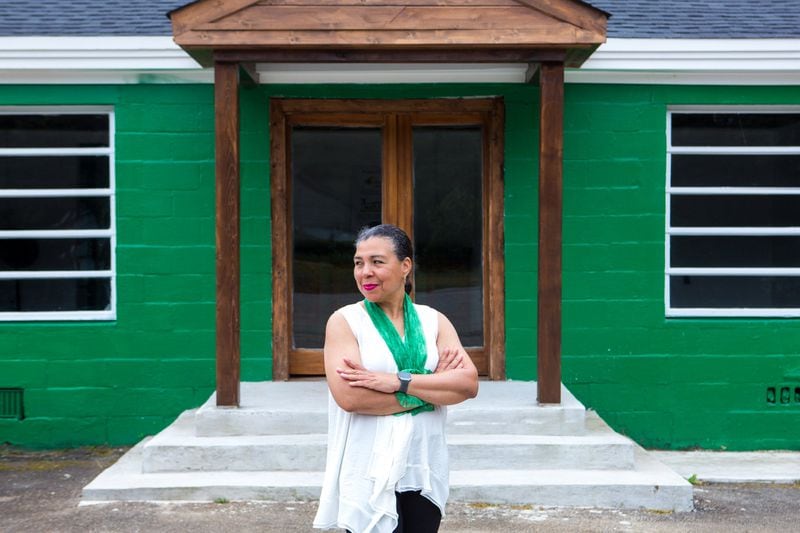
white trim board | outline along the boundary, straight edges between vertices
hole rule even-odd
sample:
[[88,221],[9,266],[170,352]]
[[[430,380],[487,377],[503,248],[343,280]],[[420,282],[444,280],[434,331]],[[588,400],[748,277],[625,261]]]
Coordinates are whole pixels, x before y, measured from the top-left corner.
[[[566,83],[583,83],[712,84],[800,85],[800,39],[619,39],[609,38],[580,69],[567,69]],[[211,69],[203,69],[168,36],[138,37],[0,37],[0,83],[70,84],[89,83],[137,84],[142,83],[214,83]],[[446,83],[469,82],[519,83],[525,82],[526,65],[516,64],[258,64],[258,71],[262,83]]]
[[0,69],[5,70],[159,70],[165,69],[180,70],[202,70],[200,66],[169,37],[142,37],[0,37]]
[[800,39],[610,39],[585,62],[581,69],[568,71],[567,81],[575,83],[643,83],[683,84],[688,83],[715,84],[800,84]]

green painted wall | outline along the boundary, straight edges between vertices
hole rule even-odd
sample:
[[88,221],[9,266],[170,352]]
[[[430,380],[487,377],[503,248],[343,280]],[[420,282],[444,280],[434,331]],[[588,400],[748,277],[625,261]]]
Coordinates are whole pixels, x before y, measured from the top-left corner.
[[26,420],[19,422],[0,419],[0,440],[34,446],[65,446],[102,443],[127,444],[160,430],[187,406],[202,404],[214,387],[213,91],[208,86],[138,86],[98,87],[0,87],[0,105],[113,105],[116,117],[117,321],[99,322],[0,322],[0,387],[24,387]]
[[[766,387],[799,384],[791,381],[791,370],[800,368],[800,332],[796,320],[665,319],[663,309],[665,144],[666,109],[668,104],[800,104],[798,88],[752,88],[571,85],[566,88],[564,231],[564,381],[570,389],[614,426],[647,446],[667,448],[800,448],[800,403],[767,405]],[[25,387],[26,420],[0,420],[0,440],[32,446],[61,446],[102,443],[127,444],[160,430],[181,411],[204,402],[214,386],[213,88],[178,84],[95,87],[0,87],[0,105],[113,105],[116,111],[118,320],[112,322],[0,323],[0,387]],[[502,95],[506,105],[505,192],[507,365],[509,379],[536,379],[537,89],[520,85],[417,85],[413,86],[277,86],[242,89],[242,378],[251,381],[271,378],[268,97],[404,98]]]
[[758,88],[577,85],[566,88],[565,136],[563,367],[565,384],[587,405],[595,408],[616,430],[625,432],[645,446],[664,448],[699,448],[726,449],[783,448],[800,449],[800,399],[785,405],[771,405],[766,402],[768,386],[800,387],[800,381],[790,379],[800,368],[800,322],[795,319],[665,319],[664,314],[666,139],[666,111],[669,104],[800,104],[799,87]]

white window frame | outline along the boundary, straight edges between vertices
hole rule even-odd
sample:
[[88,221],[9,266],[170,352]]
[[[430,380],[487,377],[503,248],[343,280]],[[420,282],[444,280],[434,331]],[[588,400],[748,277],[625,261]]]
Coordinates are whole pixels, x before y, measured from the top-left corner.
[[115,114],[112,106],[1,106],[0,115],[70,115],[103,114],[108,116],[109,142],[108,147],[34,148],[0,148],[0,156],[52,156],[75,155],[103,155],[108,157],[109,171],[109,188],[81,189],[0,189],[0,198],[90,197],[108,197],[110,205],[109,209],[110,223],[108,229],[85,230],[0,230],[0,245],[4,239],[17,238],[108,238],[110,247],[110,269],[89,271],[26,271],[22,272],[0,271],[0,280],[35,279],[72,279],[105,278],[110,280],[109,309],[94,311],[64,311],[0,312],[0,321],[68,321],[115,320],[117,304],[116,277],[116,222],[115,187]]
[[672,146],[672,114],[738,113],[747,114],[767,114],[800,113],[800,106],[754,105],[733,106],[669,106],[667,112],[666,212],[665,245],[665,316],[671,317],[800,317],[800,308],[672,308],[670,298],[670,277],[677,275],[710,276],[753,276],[757,275],[778,276],[800,276],[800,268],[773,268],[757,267],[735,268],[718,267],[708,268],[672,268],[670,264],[670,250],[671,236],[800,236],[800,227],[671,227],[671,196],[684,194],[727,195],[745,194],[750,195],[800,195],[800,187],[671,187],[672,154],[788,155],[800,155],[800,147],[735,147],[715,146],[709,147],[691,146]]

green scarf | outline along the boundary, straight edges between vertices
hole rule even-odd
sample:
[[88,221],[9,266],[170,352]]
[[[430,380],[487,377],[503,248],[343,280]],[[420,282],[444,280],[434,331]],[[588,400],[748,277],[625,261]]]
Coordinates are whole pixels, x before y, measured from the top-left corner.
[[[427,350],[423,330],[418,315],[410,298],[406,293],[404,301],[404,314],[405,340],[401,339],[399,333],[383,310],[376,304],[365,299],[364,304],[373,324],[380,334],[393,356],[399,371],[405,371],[415,374],[431,374],[424,366],[427,359]],[[413,415],[433,410],[434,406],[414,396],[405,393],[395,392],[399,404],[405,408],[414,408],[397,415],[409,413]]]

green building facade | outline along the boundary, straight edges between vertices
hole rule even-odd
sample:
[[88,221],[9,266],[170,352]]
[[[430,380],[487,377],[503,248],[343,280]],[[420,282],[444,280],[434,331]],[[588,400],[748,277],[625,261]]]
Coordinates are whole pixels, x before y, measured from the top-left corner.
[[[676,109],[767,111],[777,109],[793,117],[800,113],[800,86],[621,84],[568,83],[565,88],[563,262],[563,383],[588,407],[596,410],[612,427],[647,447],[670,449],[800,449],[800,327],[792,316],[667,316],[668,195],[670,111]],[[0,421],[0,442],[36,447],[132,443],[165,427],[183,410],[201,405],[215,388],[214,88],[209,84],[140,83],[119,85],[0,85],[0,109],[88,106],[112,109],[113,116],[115,318],[105,320],[8,320],[0,322],[0,389],[7,396],[22,392],[22,408],[6,408]],[[310,85],[264,85],[241,88],[242,177],[241,230],[241,380],[260,381],[272,379],[272,326],[269,103],[271,98],[358,98],[381,99],[498,97],[504,104],[504,209],[506,378],[513,380],[536,380],[538,88],[531,84]]]

